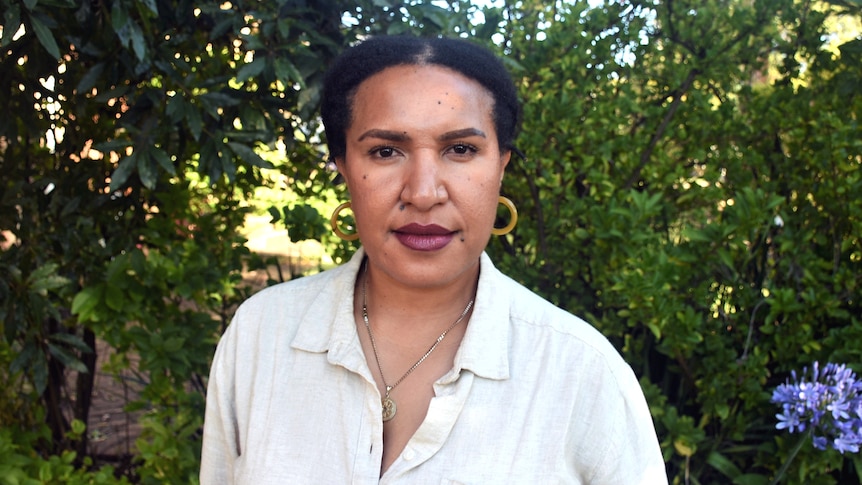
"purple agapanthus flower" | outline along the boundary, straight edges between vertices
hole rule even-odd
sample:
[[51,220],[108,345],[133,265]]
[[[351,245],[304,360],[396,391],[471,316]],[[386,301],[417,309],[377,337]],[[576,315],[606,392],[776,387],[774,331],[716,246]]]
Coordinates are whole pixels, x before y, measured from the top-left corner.
[[818,362],[814,362],[810,370],[806,367],[799,377],[795,371],[791,371],[791,379],[774,390],[771,401],[782,406],[782,412],[775,415],[778,420],[776,429],[786,429],[792,433],[811,430],[813,443],[816,448],[823,450],[830,446],[842,453],[847,452],[858,453],[862,444],[862,380],[857,380],[855,373],[843,364],[828,363],[821,369]]

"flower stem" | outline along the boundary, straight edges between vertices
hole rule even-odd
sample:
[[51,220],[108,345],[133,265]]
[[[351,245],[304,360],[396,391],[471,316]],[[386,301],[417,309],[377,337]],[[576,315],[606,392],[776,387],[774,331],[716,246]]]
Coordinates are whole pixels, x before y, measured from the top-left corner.
[[809,430],[801,436],[798,442],[791,452],[787,459],[779,470],[774,479],[769,485],[777,485],[784,476],[795,457],[801,449],[807,439],[810,439],[812,435],[812,430],[810,427]]

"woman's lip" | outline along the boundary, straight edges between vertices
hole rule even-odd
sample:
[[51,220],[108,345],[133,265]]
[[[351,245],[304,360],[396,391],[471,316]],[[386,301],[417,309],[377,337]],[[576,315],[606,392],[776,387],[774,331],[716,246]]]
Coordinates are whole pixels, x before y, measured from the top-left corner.
[[426,225],[412,223],[404,226],[400,227],[394,231],[395,236],[402,244],[410,249],[420,251],[435,251],[443,248],[453,239],[455,232],[436,224]]
[[441,226],[434,224],[424,225],[416,223],[411,223],[395,229],[395,233],[402,233],[420,235],[444,235],[453,233],[453,231]]

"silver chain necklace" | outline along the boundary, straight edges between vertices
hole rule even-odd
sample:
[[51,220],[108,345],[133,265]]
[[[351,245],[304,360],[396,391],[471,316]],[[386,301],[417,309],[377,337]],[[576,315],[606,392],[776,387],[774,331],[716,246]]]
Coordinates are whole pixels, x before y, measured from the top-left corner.
[[449,332],[462,321],[469,312],[474,303],[474,299],[470,300],[455,322],[444,331],[440,335],[420,359],[411,367],[392,385],[387,384],[384,376],[375,341],[370,325],[367,308],[367,281],[369,280],[366,261],[365,274],[365,279],[363,282],[363,294],[362,313],[364,324],[367,330],[380,376],[385,388],[385,394],[381,400],[382,410],[382,419],[385,423],[395,417],[397,410],[396,402],[391,398],[390,393],[421,364],[425,361],[428,356],[435,350]]

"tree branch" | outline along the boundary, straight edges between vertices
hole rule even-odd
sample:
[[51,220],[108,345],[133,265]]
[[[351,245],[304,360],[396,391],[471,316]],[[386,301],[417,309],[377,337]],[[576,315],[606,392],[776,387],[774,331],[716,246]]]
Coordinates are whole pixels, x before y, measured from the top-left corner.
[[676,112],[681,105],[683,96],[688,92],[699,73],[698,69],[692,69],[678,91],[658,128],[651,138],[647,147],[641,155],[639,164],[623,185],[623,189],[630,189],[640,177],[641,173],[648,163],[658,143],[665,133]]

